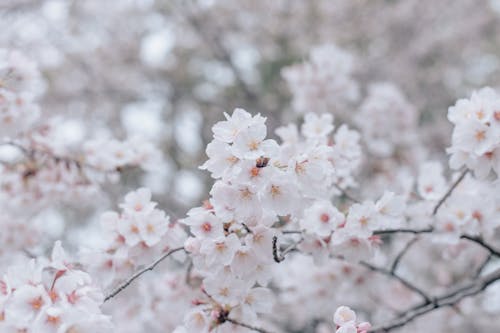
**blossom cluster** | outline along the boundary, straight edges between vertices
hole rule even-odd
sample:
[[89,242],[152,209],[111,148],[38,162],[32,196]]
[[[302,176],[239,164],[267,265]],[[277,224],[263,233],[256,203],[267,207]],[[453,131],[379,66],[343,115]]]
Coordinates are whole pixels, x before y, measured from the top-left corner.
[[317,201],[304,211],[304,216],[299,222],[304,235],[304,241],[298,246],[301,251],[312,254],[316,261],[321,262],[334,255],[353,261],[369,258],[373,255],[374,248],[381,243],[380,238],[372,233],[377,230],[396,229],[404,226],[404,214],[406,203],[404,198],[387,191],[377,202],[367,201],[351,205],[346,215],[341,213],[329,202],[323,201]]
[[343,114],[347,103],[356,101],[359,97],[359,89],[357,83],[352,79],[353,63],[353,58],[349,53],[333,44],[326,44],[313,48],[310,52],[308,61],[288,67],[284,68],[282,74],[288,85],[292,93],[293,97],[292,105],[295,111],[301,113],[313,112],[322,113],[329,112],[335,114]]
[[120,213],[110,211],[102,214],[100,220],[102,231],[98,244],[92,248],[81,248],[81,262],[94,274],[101,277],[100,284],[103,288],[107,288],[115,282],[123,280],[141,265],[149,262],[153,258],[161,253],[166,252],[182,244],[185,234],[184,230],[177,223],[171,223],[165,212],[156,208],[157,203],[152,201],[151,191],[145,188],[141,188],[127,194],[122,204]]
[[452,144],[448,151],[451,155],[450,162],[450,166],[454,169],[458,169],[464,165],[473,171],[478,177],[483,178],[487,176],[493,170],[498,176],[500,169],[500,95],[491,88],[484,88],[473,93],[469,99],[461,99],[457,101],[455,105],[449,108],[448,113],[448,119],[455,125],[452,135]]
[[3,137],[12,137],[30,128],[37,121],[40,116],[40,110],[36,100],[41,94],[44,88],[44,83],[36,64],[18,51],[14,50],[0,49],[0,140]]
[[79,269],[61,247],[60,241],[55,244],[50,260],[42,257],[32,259],[23,264],[19,264],[10,267],[0,279],[0,328],[2,332],[32,332],[43,333],[66,332],[108,332],[112,329],[111,318],[103,314],[100,308],[103,302],[104,297],[101,290],[94,283],[89,274]]
[[397,148],[404,148],[408,149],[416,145],[418,125],[418,116],[416,108],[410,104],[400,90],[394,85],[390,83],[378,83],[370,85],[368,95],[360,107],[359,113],[355,115],[355,122],[359,128],[370,152],[379,156],[387,157],[393,154]]

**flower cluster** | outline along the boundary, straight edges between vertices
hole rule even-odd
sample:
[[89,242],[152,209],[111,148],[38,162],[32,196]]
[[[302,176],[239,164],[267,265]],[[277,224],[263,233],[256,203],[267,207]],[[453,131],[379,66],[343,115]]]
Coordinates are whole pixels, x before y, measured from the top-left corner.
[[158,203],[151,201],[151,193],[146,187],[126,194],[124,202],[120,206],[123,210],[119,213],[111,211],[101,214],[101,223],[103,234],[100,240],[101,248],[82,249],[81,261],[88,267],[90,271],[101,276],[101,283],[104,288],[116,281],[127,277],[134,269],[162,252],[166,252],[182,244],[185,233],[178,224],[170,223],[169,218],[163,211],[155,208]]
[[437,215],[436,226],[437,230],[447,235],[446,240],[458,241],[460,235],[480,236],[486,239],[490,239],[494,237],[496,232],[500,226],[500,197],[497,195],[499,190],[498,186],[492,186],[488,182],[479,180],[472,177],[467,177],[461,183],[440,210]]
[[137,138],[120,141],[113,139],[88,139],[81,142],[83,149],[72,147],[61,135],[61,130],[65,126],[60,117],[44,115],[40,117],[40,107],[34,102],[44,92],[44,84],[37,66],[17,51],[0,50],[0,146],[10,148],[13,152],[8,160],[0,159],[0,196],[8,198],[10,202],[9,209],[25,209],[25,205],[36,212],[56,201],[74,202],[97,195],[100,184],[107,180],[113,181],[119,179],[119,173],[128,167],[139,167],[148,172],[163,165],[162,153],[150,143]]
[[5,332],[31,332],[44,333],[67,332],[108,332],[112,327],[110,317],[103,315],[100,308],[104,298],[102,292],[94,284],[89,274],[77,268],[63,250],[58,241],[55,245],[50,259],[42,258],[33,259],[24,264],[10,267],[5,275],[0,278],[0,331]]
[[360,129],[367,146],[371,153],[384,157],[393,154],[398,147],[410,147],[415,145],[418,137],[417,133],[418,115],[416,110],[406,99],[400,90],[392,84],[388,83],[377,83],[369,86],[369,93],[360,108],[359,112],[355,117],[355,122]]
[[293,96],[292,104],[295,111],[301,113],[312,112],[321,113],[328,112],[336,114],[343,113],[343,106],[348,102],[352,102],[357,100],[359,96],[359,91],[357,83],[352,78],[353,59],[351,55],[345,51],[332,44],[327,44],[313,48],[310,53],[309,60],[301,64],[293,65],[284,69],[282,74],[288,84]]
[[304,234],[304,240],[299,247],[303,252],[312,254],[317,262],[322,262],[332,255],[341,256],[349,260],[354,261],[370,257],[373,252],[373,247],[380,243],[379,237],[373,235],[374,230],[395,229],[403,225],[405,207],[406,203],[404,198],[391,192],[387,192],[376,202],[367,201],[351,205],[346,215],[340,212],[328,201],[317,201],[304,211],[304,215],[299,222]]
[[[195,288],[194,281],[189,281],[193,284],[186,283],[186,274],[183,270],[171,271],[154,273],[143,277],[135,283],[137,284],[135,289],[127,290],[129,297],[118,297],[114,299],[112,305],[106,309],[113,319],[116,332],[127,333],[134,333],[141,332],[145,330],[149,332],[173,332],[177,326],[183,323],[183,314],[190,312],[192,307],[192,302],[197,300],[202,299],[203,295],[199,288]],[[131,302],[130,299],[140,299],[140,301]]]
[[5,136],[12,137],[30,128],[38,119],[40,115],[39,107],[36,103],[36,99],[42,92],[44,88],[44,84],[36,64],[28,59],[21,53],[15,50],[0,49],[0,139]]
[[491,170],[495,171],[497,175],[500,174],[500,95],[490,88],[484,88],[473,93],[469,99],[461,99],[457,101],[455,105],[449,108],[448,113],[448,119],[455,125],[452,136],[452,144],[448,151],[451,155],[450,162],[450,166],[454,169],[458,169],[464,165],[468,168],[474,171],[477,176],[483,178],[487,176]]
[[307,114],[299,136],[298,129],[292,125],[276,130],[283,141],[281,145],[266,137],[265,119],[259,115],[253,116],[241,109],[236,109],[231,116],[226,115],[227,120],[213,126],[214,139],[207,147],[208,161],[201,167],[210,171],[213,177],[217,179],[210,193],[212,198],[202,207],[192,209],[182,222],[189,227],[193,237],[189,238],[185,246],[192,257],[195,269],[204,277],[203,286],[218,320],[213,322],[207,314],[206,303],[187,319],[185,327],[191,327],[193,322],[202,323],[197,329],[222,325],[231,326],[224,319],[244,317],[250,324],[257,320],[256,314],[271,310],[271,294],[267,287],[271,274],[273,240],[279,233],[278,229],[282,223],[292,226],[298,224],[324,237],[329,237],[333,230],[346,225],[343,215],[323,198],[341,194],[337,188],[353,186],[352,173],[360,163],[359,135],[343,126],[332,136],[334,128],[332,115]]

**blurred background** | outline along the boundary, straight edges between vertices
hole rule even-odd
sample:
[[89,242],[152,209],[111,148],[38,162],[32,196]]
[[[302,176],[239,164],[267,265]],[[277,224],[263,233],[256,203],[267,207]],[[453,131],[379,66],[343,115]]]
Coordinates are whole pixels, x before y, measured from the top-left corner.
[[[212,182],[208,174],[197,168],[206,160],[205,146],[211,139],[211,126],[237,106],[268,117],[269,136],[274,137],[273,129],[285,122],[297,120],[301,115],[291,110],[291,93],[282,75],[283,68],[304,61],[313,47],[332,42],[353,55],[353,74],[360,86],[361,96],[365,96],[370,83],[384,81],[394,82],[418,111],[418,120],[425,133],[422,140],[431,150],[442,151],[448,145],[451,128],[446,119],[447,108],[458,98],[468,96],[472,90],[487,85],[495,87],[500,83],[500,0],[494,0],[334,0],[243,0],[237,1],[195,0],[77,0],[1,0],[0,5],[0,47],[18,49],[38,62],[47,84],[41,104],[44,114],[60,118],[60,127],[67,143],[76,147],[87,138],[114,136],[122,139],[138,135],[152,142],[164,152],[166,163],[155,171],[147,174],[132,170],[125,173],[123,182],[108,189],[111,202],[119,202],[126,191],[144,185],[151,187],[162,208],[179,217],[206,197]],[[344,112],[356,112],[364,97],[348,105]]]

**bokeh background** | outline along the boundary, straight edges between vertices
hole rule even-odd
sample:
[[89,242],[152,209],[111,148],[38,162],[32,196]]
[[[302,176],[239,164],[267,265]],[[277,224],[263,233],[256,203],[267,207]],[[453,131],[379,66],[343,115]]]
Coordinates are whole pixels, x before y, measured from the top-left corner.
[[[151,187],[161,206],[175,216],[180,216],[207,196],[212,181],[207,173],[197,169],[206,159],[204,148],[211,138],[210,127],[235,107],[242,107],[253,113],[259,112],[268,117],[269,135],[274,136],[272,129],[284,122],[302,117],[291,110],[290,92],[281,74],[284,67],[303,61],[314,46],[332,42],[354,55],[354,74],[364,96],[371,82],[390,81],[396,84],[419,111],[419,121],[424,133],[425,144],[433,150],[442,151],[448,145],[451,128],[446,119],[447,108],[457,99],[484,85],[497,86],[500,82],[500,0],[334,0],[243,0],[237,1],[193,0],[48,0],[1,0],[0,5],[0,46],[19,49],[38,62],[46,82],[45,93],[41,103],[44,113],[60,117],[60,129],[65,141],[77,147],[85,138],[113,136],[123,138],[139,135],[154,143],[164,152],[166,163],[155,171],[147,174],[134,170],[125,172],[124,181],[107,189],[109,196],[103,207],[118,201],[128,190],[143,185]],[[360,102],[347,106],[346,112],[356,112]],[[68,214],[77,214],[73,208]]]

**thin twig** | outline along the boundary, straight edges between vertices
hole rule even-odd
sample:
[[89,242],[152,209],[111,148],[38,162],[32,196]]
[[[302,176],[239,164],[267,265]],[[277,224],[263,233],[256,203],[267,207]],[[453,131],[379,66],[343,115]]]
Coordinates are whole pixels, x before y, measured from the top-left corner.
[[109,300],[114,297],[127,287],[135,280],[148,271],[152,271],[155,267],[172,254],[179,251],[184,250],[184,247],[179,247],[171,250],[167,252],[160,257],[148,266],[140,270],[135,273],[107,296],[105,297],[104,302]]
[[341,188],[338,184],[334,184],[334,187],[339,190],[344,197],[351,201],[355,203],[360,203],[361,201],[356,198],[348,193],[347,191]]
[[460,238],[469,240],[479,245],[488,251],[490,254],[500,258],[500,251],[498,250],[497,250],[487,243],[480,237],[478,237],[467,235],[462,235]]
[[302,231],[300,230],[285,230],[281,232],[284,234],[302,234]]
[[430,297],[422,290],[407,280],[391,271],[378,267],[366,262],[362,261],[359,264],[373,271],[378,272],[385,275],[389,277],[397,280],[400,282],[409,289],[420,295],[425,301],[426,303],[427,304],[432,302]]
[[395,272],[399,264],[403,257],[408,251],[418,240],[418,236],[416,236],[411,240],[409,241],[397,256],[394,261],[391,267],[390,272],[393,273]]
[[454,190],[464,178],[467,174],[469,171],[469,169],[465,169],[459,177],[452,185],[442,198],[440,199],[434,208],[433,211],[432,215],[435,216],[441,206],[447,199],[452,193]]
[[431,303],[418,305],[406,311],[404,315],[393,320],[390,323],[372,328],[369,332],[375,333],[378,332],[388,332],[392,330],[403,326],[417,318],[436,309],[448,306],[452,306],[459,302],[463,299],[477,294],[483,291],[491,284],[499,280],[500,280],[500,268],[491,273],[468,284],[444,295],[436,298]]
[[191,274],[194,266],[192,260],[190,260],[188,266],[186,270],[185,282],[188,286],[192,286],[192,278]]
[[434,229],[431,227],[423,229],[415,229],[405,228],[395,229],[381,230],[377,230],[372,233],[375,235],[383,235],[388,234],[403,233],[420,234],[425,233],[429,233],[433,232]]
[[483,262],[478,268],[475,274],[474,273],[474,278],[478,278],[481,275],[485,268],[488,264],[492,258],[493,256],[490,252]]
[[243,323],[231,318],[226,318],[225,321],[232,323],[232,324],[247,328],[261,333],[271,333],[271,332],[261,328],[257,327],[244,323]]
[[297,241],[293,243],[283,250],[280,255],[278,248],[278,240],[277,236],[274,236],[272,240],[273,259],[278,263],[282,262],[285,258],[287,254],[295,250],[299,244],[303,241],[303,238],[301,238]]

